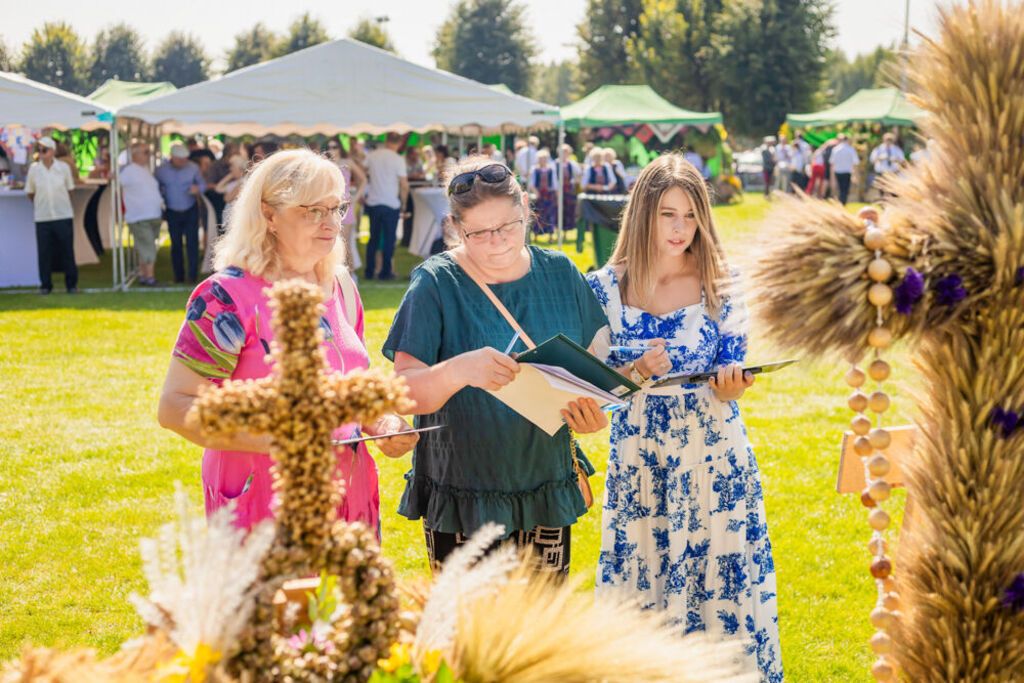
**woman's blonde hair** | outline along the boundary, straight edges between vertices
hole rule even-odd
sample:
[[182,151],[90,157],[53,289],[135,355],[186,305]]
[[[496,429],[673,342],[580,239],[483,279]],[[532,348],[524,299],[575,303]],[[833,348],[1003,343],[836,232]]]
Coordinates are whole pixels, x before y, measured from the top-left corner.
[[[278,151],[249,169],[228,219],[225,233],[216,244],[214,264],[217,271],[234,265],[256,276],[271,280],[278,278],[281,267],[276,236],[270,232],[263,211],[263,202],[276,209],[316,203],[327,197],[337,197],[339,201],[348,201],[344,178],[338,166],[327,158],[306,149]],[[331,252],[315,265],[314,271],[321,284],[327,286],[332,280],[336,266],[344,257],[342,240],[339,239]]]
[[710,315],[717,315],[721,304],[721,290],[728,276],[725,254],[712,218],[709,195],[704,181],[699,171],[680,154],[674,153],[660,156],[645,167],[632,187],[630,197],[622,216],[619,235],[609,263],[624,266],[627,272],[622,284],[638,298],[641,305],[647,306],[656,284],[654,269],[658,251],[656,229],[660,205],[665,192],[674,187],[679,187],[687,194],[697,221],[697,228],[692,242],[688,249],[694,256],[704,292],[706,307]]

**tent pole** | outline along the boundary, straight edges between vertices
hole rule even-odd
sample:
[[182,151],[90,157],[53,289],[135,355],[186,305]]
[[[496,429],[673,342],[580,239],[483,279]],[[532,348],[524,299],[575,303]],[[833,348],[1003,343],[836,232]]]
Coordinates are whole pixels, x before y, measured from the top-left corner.
[[118,158],[119,154],[118,120],[115,115],[111,121],[109,146],[112,170],[108,184],[108,188],[111,201],[111,230],[112,288],[116,290],[121,285],[119,254],[120,231],[119,212],[120,208],[118,200],[119,170]]
[[562,249],[564,228],[563,224],[564,218],[564,182],[563,173],[568,172],[568,160],[566,160],[566,168],[562,169],[561,158],[561,152],[565,137],[564,122],[560,118],[558,128],[558,142],[555,154],[557,174],[556,180],[557,188],[558,216],[558,248]]

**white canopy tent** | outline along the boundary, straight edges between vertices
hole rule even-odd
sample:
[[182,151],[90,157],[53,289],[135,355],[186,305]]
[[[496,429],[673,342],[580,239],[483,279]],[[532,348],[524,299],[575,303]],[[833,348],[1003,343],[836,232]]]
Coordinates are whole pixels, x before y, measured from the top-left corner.
[[110,110],[102,104],[29,79],[16,74],[0,72],[0,126],[18,124],[32,129],[57,128],[62,130],[79,128],[89,130],[109,127]]
[[483,84],[446,72],[415,64],[379,49],[351,39],[340,39],[318,45],[118,110],[118,117],[134,117],[162,127],[163,132],[240,135],[339,134],[442,131],[472,137],[552,128],[558,123],[558,109],[524,97],[496,91]]
[[320,44],[117,110],[116,118],[137,120],[158,128],[161,133],[247,135],[373,134],[439,131],[454,135],[475,137],[551,129],[561,122],[556,107],[510,93],[497,91],[479,82],[436,69],[418,65],[379,49],[348,38]]

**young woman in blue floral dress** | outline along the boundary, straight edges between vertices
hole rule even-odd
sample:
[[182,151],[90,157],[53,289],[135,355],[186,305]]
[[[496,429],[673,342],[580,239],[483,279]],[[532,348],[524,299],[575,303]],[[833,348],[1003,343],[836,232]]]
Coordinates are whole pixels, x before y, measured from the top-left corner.
[[[602,524],[602,544],[596,579],[598,593],[623,592],[647,608],[662,610],[686,632],[705,631],[746,639],[750,658],[764,681],[783,681],[777,618],[775,576],[758,468],[736,403],[754,378],[741,370],[747,348],[747,319],[735,273],[730,274],[713,221],[705,184],[699,172],[679,154],[661,156],[644,169],[633,188],[610,265],[587,276],[610,324],[599,332],[592,346],[603,359],[643,385],[627,407],[614,412]],[[717,376],[707,383],[652,387],[649,378],[717,370]]]

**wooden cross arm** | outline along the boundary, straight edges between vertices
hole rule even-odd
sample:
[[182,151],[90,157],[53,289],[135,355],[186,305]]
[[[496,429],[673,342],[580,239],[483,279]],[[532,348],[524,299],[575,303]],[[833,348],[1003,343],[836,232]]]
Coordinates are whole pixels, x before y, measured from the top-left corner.
[[339,425],[350,422],[367,423],[387,413],[408,413],[414,408],[413,402],[407,398],[408,390],[404,380],[391,373],[378,370],[356,370],[344,375],[337,372],[324,375],[321,384],[321,395],[325,406],[330,412],[332,422]]
[[277,376],[269,376],[255,380],[228,380],[220,387],[211,387],[202,391],[191,407],[186,417],[187,424],[198,429],[205,436],[229,436],[243,431],[253,434],[266,434],[272,432],[276,413],[274,409],[277,392]]

